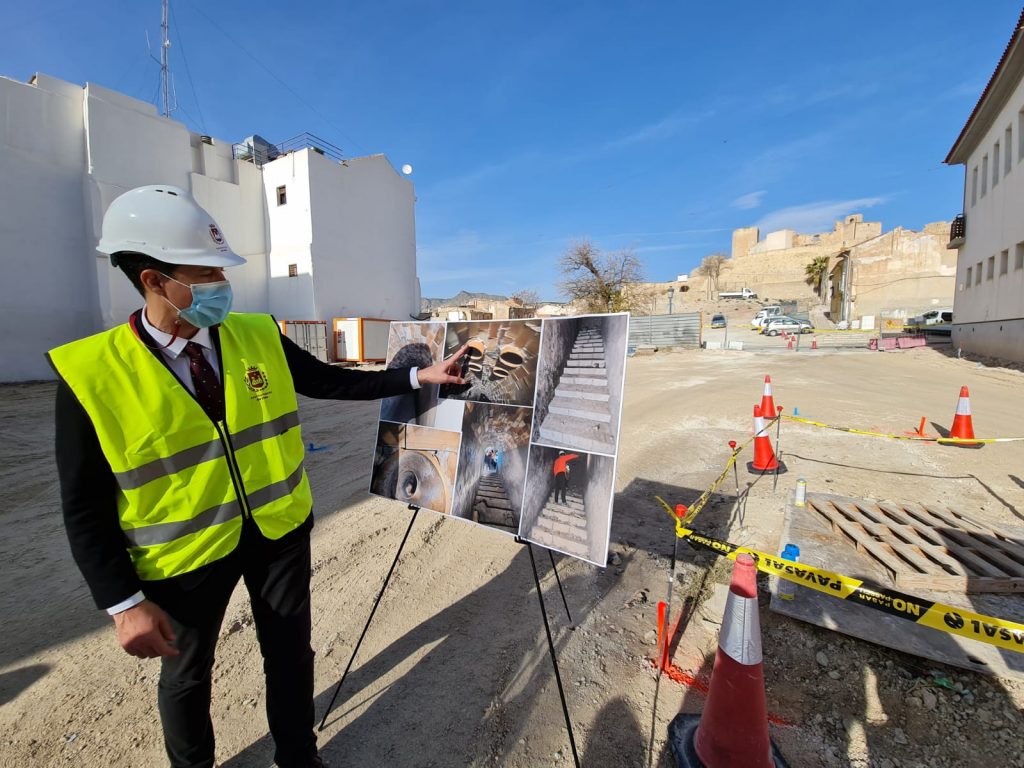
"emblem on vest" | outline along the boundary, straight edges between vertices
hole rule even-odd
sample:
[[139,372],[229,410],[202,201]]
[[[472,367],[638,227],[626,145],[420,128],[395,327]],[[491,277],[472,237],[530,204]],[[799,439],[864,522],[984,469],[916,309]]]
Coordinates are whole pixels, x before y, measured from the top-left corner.
[[257,365],[251,365],[246,369],[245,378],[245,384],[254,399],[263,399],[270,395],[268,378],[264,369]]

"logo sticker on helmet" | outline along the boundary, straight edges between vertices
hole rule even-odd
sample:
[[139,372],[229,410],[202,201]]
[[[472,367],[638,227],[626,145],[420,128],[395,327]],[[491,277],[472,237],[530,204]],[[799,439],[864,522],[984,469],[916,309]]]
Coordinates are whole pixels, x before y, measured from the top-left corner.
[[224,238],[218,227],[214,224],[210,224],[209,229],[211,237],[215,244],[220,245],[224,245]]

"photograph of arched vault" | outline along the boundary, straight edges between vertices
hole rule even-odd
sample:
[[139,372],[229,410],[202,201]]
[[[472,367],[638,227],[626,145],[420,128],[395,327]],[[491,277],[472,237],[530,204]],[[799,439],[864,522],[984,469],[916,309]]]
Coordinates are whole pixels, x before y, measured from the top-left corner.
[[444,354],[451,355],[465,344],[470,345],[464,357],[462,375],[466,383],[460,386],[442,385],[440,394],[442,398],[525,406],[533,406],[541,326],[539,319],[468,322],[449,322]]
[[526,480],[532,412],[530,408],[470,402],[465,404],[458,478],[451,514],[514,535],[518,532]]
[[606,566],[615,471],[615,457],[532,444],[530,449],[526,488],[519,534],[522,538],[547,548],[591,562],[602,567]]
[[552,446],[564,446],[615,456],[618,441],[629,314],[613,314],[544,320],[539,361],[537,372],[533,441]]
[[370,493],[445,514],[450,513],[459,459],[460,433],[428,428],[415,425],[380,422],[374,454]]
[[[462,418],[462,402],[439,399],[439,384],[426,384],[416,391],[383,399],[381,403],[379,419],[383,421],[400,422],[455,431],[461,430]],[[442,360],[446,331],[446,322],[392,322],[390,326],[386,365],[388,369],[416,366],[422,369]]]

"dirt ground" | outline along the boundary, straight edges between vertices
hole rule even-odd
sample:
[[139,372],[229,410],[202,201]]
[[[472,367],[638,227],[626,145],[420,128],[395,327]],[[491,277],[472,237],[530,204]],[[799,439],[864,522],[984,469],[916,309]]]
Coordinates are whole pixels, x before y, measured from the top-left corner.
[[[700,687],[661,679],[655,710],[656,678],[651,669],[657,601],[666,596],[673,531],[653,497],[689,504],[714,479],[729,456],[728,441],[747,438],[764,373],[773,375],[776,402],[817,420],[900,433],[915,427],[921,416],[948,427],[961,384],[970,386],[978,435],[1024,436],[1024,374],[956,359],[937,350],[788,352],[663,352],[629,360],[611,542],[612,564],[604,569],[557,557],[573,621],[565,616],[546,551],[535,550],[583,766],[672,766],[665,742],[668,722],[678,711],[699,712],[705,699]],[[526,548],[507,536],[423,512],[319,743],[331,766],[570,766],[572,761]],[[117,648],[109,619],[95,609],[70,556],[62,529],[52,450],[52,384],[0,388],[0,523],[5,534],[0,541],[0,763],[4,766],[157,766],[165,764],[155,703],[156,661],[136,661]],[[983,676],[912,657],[771,613],[764,599],[761,613],[768,704],[773,737],[792,766],[926,767],[1024,766],[1021,732],[1024,682]],[[742,519],[734,513],[729,483],[698,518],[697,528],[735,542],[777,552],[784,509],[798,475],[812,489],[856,497],[951,503],[985,521],[1018,524],[1024,520],[1023,443],[969,450],[875,439],[787,423],[781,445],[790,470],[773,493],[771,482],[741,473],[742,483],[753,482]],[[318,448],[306,457],[316,500],[313,589],[318,717],[325,710],[411,515],[399,504],[367,496],[376,404],[302,401],[304,439]],[[214,685],[214,717],[222,766],[270,766],[259,653],[245,594],[239,589],[224,623]],[[674,603],[689,606],[675,664],[697,678],[707,673],[715,649],[726,563],[683,545]],[[1024,622],[1024,599],[1007,618]]]

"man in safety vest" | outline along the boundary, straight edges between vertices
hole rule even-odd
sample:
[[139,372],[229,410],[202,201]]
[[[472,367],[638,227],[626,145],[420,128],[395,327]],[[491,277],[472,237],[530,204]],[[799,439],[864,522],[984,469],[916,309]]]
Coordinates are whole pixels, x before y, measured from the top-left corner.
[[246,262],[231,250],[213,219],[182,189],[162,185],[136,188],[116,199],[105,214],[99,250],[124,272],[146,302],[123,326],[53,349],[48,356],[60,379],[56,405],[56,452],[65,522],[72,552],[98,606],[112,615],[118,641],[127,652],[141,658],[162,657],[158,699],[167,753],[174,768],[207,768],[214,764],[214,734],[210,715],[211,673],[219,629],[233,589],[242,578],[248,590],[266,675],[266,711],[279,768],[322,767],[313,730],[313,652],[310,645],[310,541],[312,500],[297,409],[297,394],[326,399],[372,399],[407,393],[424,384],[462,384],[457,361],[464,351],[436,365],[371,373],[336,368],[320,362],[282,335],[270,315],[230,313],[232,292],[222,270]]

